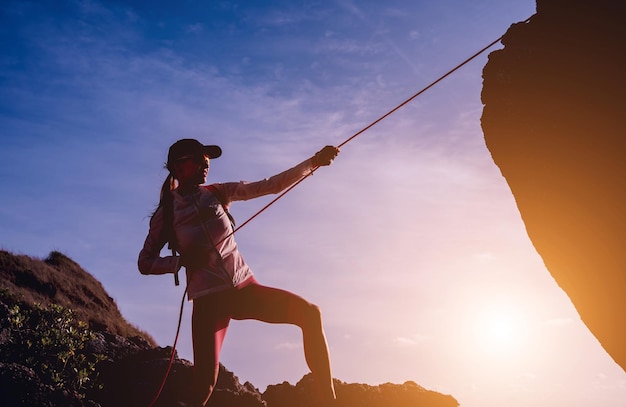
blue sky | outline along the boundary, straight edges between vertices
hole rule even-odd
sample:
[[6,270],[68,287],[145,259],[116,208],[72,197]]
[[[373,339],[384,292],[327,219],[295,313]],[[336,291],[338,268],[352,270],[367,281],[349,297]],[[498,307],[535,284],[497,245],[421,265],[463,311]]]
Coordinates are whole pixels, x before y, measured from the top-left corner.
[[[171,276],[140,276],[135,263],[147,231],[149,215],[157,203],[167,149],[177,138],[190,137],[222,145],[224,156],[212,162],[210,181],[260,180],[300,162],[328,143],[337,145],[534,12],[535,2],[518,0],[378,1],[327,0],[314,2],[29,1],[6,1],[0,11],[0,183],[0,248],[43,258],[53,249],[66,253],[101,281],[129,321],[151,333],[161,346],[172,344],[182,287],[174,287]],[[374,384],[412,380],[426,387],[455,396],[464,407],[529,406],[624,407],[626,377],[581,322],[572,304],[551,278],[527,236],[511,193],[485,146],[480,127],[482,68],[488,59],[485,54],[344,147],[332,167],[321,169],[237,234],[241,250],[261,282],[297,292],[323,308],[335,377],[344,381]],[[241,378],[261,388],[287,380],[295,384],[306,372],[299,333],[296,328],[247,321],[232,323],[221,361]],[[241,223],[268,202],[266,198],[233,205],[232,212]],[[179,350],[182,357],[192,360],[189,320],[191,304],[186,305]]]

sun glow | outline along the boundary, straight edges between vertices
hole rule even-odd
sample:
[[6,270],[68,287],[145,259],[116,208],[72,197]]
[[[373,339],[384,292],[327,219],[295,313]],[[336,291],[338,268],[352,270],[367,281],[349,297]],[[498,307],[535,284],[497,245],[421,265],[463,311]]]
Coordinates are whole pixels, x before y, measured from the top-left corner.
[[527,335],[527,321],[521,307],[514,306],[506,303],[492,303],[487,305],[476,313],[473,326],[474,330],[474,335],[478,346],[487,354],[503,356],[518,352],[523,345]]

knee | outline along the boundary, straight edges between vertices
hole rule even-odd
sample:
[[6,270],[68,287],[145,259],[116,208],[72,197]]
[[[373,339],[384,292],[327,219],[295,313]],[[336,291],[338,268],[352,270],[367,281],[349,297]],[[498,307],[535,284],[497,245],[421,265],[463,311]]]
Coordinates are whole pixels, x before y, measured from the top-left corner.
[[308,304],[304,307],[303,316],[305,326],[302,326],[303,328],[306,326],[313,327],[320,326],[322,322],[322,318],[321,311],[320,307],[315,304],[307,303]]

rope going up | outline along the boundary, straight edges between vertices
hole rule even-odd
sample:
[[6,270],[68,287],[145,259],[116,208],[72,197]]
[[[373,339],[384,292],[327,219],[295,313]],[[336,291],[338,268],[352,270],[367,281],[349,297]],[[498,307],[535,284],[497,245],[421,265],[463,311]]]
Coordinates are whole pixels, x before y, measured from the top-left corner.
[[[440,82],[486,51],[501,40],[504,35],[498,38],[487,45],[462,62],[416,93],[411,96],[377,119],[355,133],[336,147],[342,147],[388,117]],[[311,172],[292,185],[277,196],[234,230],[228,235],[221,240],[218,244],[222,242],[245,226],[271,206],[307,178],[312,175],[319,167],[314,167]],[[522,23],[526,23],[531,19],[529,18]]]
[[[340,148],[345,145],[409,103],[416,98],[449,76],[496,44],[497,42],[501,41],[504,35],[502,35],[444,74],[419,91],[408,98],[360,130],[355,133],[336,147]],[[284,196],[292,190],[315,172],[320,167],[317,166],[299,180],[286,189],[231,232],[215,245],[218,245],[244,227]],[[187,291],[185,290],[181,303],[180,310],[175,339],[172,349],[172,354],[161,385],[155,397],[150,404],[151,407],[156,403],[160,396],[169,375],[173,363],[182,320],[185,296]],[[529,18],[522,22],[526,23],[531,19]]]

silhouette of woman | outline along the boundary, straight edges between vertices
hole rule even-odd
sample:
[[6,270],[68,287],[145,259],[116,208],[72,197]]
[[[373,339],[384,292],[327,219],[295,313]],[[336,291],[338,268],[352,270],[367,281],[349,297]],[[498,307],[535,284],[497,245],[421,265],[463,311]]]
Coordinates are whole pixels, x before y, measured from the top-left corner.
[[[255,182],[233,182],[205,185],[211,160],[220,156],[222,152],[219,146],[205,145],[194,139],[180,139],[169,148],[167,163],[169,174],[162,186],[159,205],[151,217],[149,231],[138,259],[138,268],[142,274],[157,274],[176,273],[183,265],[186,270],[188,300],[193,301],[192,329],[194,364],[194,377],[190,399],[191,405],[204,406],[213,392],[218,377],[220,352],[230,320],[252,319],[272,323],[285,323],[297,325],[302,329],[305,358],[317,385],[320,401],[324,404],[335,399],[328,349],[319,308],[301,297],[287,291],[259,284],[238,250],[228,210],[231,202],[250,199],[284,190],[318,167],[330,165],[340,149],[327,145],[312,157],[292,168],[266,179]],[[168,241],[181,255],[160,257],[161,250]]]

